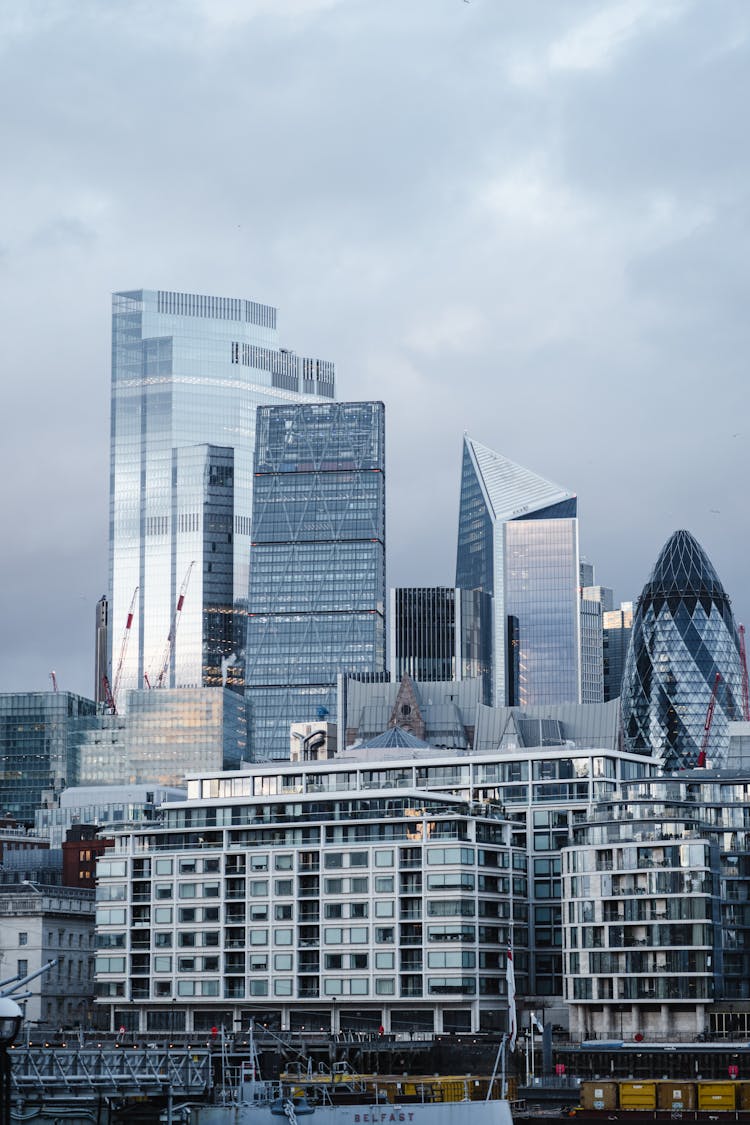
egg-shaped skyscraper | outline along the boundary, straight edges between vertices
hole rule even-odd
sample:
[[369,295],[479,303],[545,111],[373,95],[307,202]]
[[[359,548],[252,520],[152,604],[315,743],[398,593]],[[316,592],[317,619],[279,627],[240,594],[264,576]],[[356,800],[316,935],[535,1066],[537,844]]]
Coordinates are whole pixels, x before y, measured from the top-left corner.
[[716,684],[716,700],[707,752],[711,765],[723,766],[728,746],[728,721],[741,719],[742,678],[738,634],[727,593],[705,552],[689,531],[677,530],[665,544],[637,604],[623,680],[621,698],[625,746],[629,751],[652,754],[661,759],[665,770],[697,766],[712,692]]

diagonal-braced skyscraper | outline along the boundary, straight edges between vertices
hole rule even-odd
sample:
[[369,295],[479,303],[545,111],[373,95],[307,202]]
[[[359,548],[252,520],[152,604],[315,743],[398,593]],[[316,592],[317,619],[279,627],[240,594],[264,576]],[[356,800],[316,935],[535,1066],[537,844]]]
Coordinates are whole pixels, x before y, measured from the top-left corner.
[[[168,291],[137,290],[113,294],[110,510],[110,677],[113,683],[124,651],[119,690],[144,688],[146,677],[153,686],[196,687],[221,685],[242,689],[251,522],[256,408],[263,403],[322,401],[335,397],[334,368],[330,362],[301,357],[279,347],[276,309],[253,301]],[[132,602],[134,616],[124,645],[125,629]],[[175,613],[182,594],[182,607],[175,632]]]
[[492,686],[494,706],[551,704],[581,701],[578,525],[576,495],[465,436],[464,440],[457,555],[456,586],[463,589],[481,589],[493,596],[492,650]]
[[622,684],[621,703],[626,750],[658,756],[667,770],[698,766],[713,693],[715,697],[706,750],[714,766],[724,765],[728,748],[728,722],[742,719],[742,671],[739,636],[727,594],[705,551],[688,531],[677,530],[662,549],[636,606]]
[[289,758],[291,724],[336,714],[336,683],[338,674],[384,675],[385,662],[385,510],[384,405],[378,402],[348,402],[263,408],[258,411],[247,646],[247,688],[249,743],[254,760]]

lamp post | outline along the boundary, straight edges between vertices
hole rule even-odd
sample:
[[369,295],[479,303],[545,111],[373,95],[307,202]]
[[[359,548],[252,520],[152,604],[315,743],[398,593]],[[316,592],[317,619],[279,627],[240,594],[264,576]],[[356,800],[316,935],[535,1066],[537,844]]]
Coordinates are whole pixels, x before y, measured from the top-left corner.
[[7,996],[0,996],[0,1125],[11,1125],[11,1063],[8,1051],[9,1046],[13,1043],[19,1031],[22,1020],[22,1013],[18,1004]]

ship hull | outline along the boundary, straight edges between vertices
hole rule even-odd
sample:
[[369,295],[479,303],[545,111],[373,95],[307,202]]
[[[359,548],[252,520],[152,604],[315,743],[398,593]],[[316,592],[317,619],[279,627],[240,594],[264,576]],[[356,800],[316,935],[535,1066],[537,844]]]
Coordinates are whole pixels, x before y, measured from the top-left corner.
[[[316,1105],[311,1113],[297,1116],[298,1125],[512,1125],[512,1117],[508,1101],[493,1100],[488,1102],[414,1103],[375,1105],[362,1104],[328,1105]],[[238,1105],[193,1107],[190,1125],[285,1125],[289,1118],[280,1115],[271,1105]]]

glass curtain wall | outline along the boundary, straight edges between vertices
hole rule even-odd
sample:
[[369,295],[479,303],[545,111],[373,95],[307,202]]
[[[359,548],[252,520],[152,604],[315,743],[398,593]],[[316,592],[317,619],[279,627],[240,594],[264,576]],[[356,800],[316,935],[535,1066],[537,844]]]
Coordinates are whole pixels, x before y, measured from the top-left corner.
[[384,404],[365,402],[303,406],[267,407],[259,409],[247,643],[248,715],[251,751],[255,760],[289,757],[290,724],[335,714],[335,686],[337,674],[383,672],[385,665],[384,599],[385,579]]

